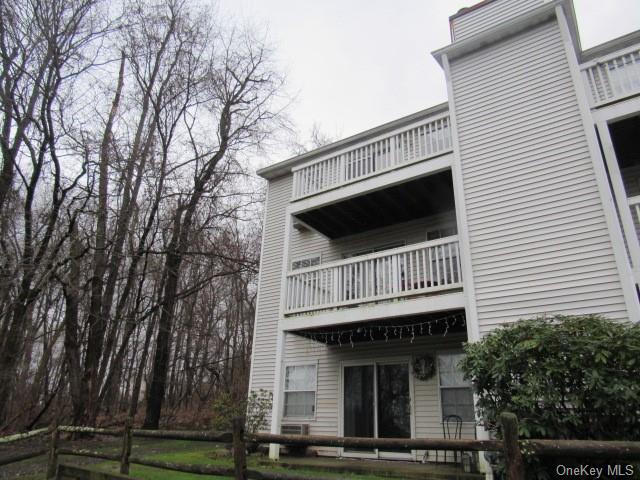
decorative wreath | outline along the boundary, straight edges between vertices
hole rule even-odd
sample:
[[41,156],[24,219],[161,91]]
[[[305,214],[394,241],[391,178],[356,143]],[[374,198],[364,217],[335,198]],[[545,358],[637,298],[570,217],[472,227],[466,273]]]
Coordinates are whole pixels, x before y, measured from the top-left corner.
[[425,355],[414,357],[412,362],[413,374],[415,378],[422,381],[427,380],[431,378],[435,375],[436,370],[435,359],[431,356],[425,353]]

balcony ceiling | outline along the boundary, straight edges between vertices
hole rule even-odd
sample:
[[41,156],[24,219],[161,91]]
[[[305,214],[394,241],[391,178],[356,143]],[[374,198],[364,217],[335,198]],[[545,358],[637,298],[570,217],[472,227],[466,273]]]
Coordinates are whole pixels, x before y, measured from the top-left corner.
[[307,211],[296,215],[301,221],[330,238],[334,239],[419,218],[449,211],[455,209],[451,175],[450,170],[436,174],[427,176],[387,188],[363,194],[346,200]]
[[638,140],[640,133],[640,116],[634,116],[614,123],[610,125],[610,131],[619,164],[622,169],[640,164],[640,146]]

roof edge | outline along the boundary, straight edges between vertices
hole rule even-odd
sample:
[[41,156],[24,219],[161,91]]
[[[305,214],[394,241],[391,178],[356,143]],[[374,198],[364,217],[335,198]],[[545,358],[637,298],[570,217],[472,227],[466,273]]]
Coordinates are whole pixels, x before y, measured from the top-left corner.
[[582,51],[580,55],[581,63],[593,60],[598,58],[634,45],[640,43],[640,30],[634,31],[616,38]]
[[409,124],[423,117],[427,117],[448,110],[449,108],[448,102],[444,102],[428,108],[383,124],[318,148],[262,168],[257,170],[256,174],[268,180],[282,176],[290,172],[292,167],[321,155],[325,155],[333,151],[349,146],[349,145],[381,134],[386,131],[401,127],[406,124]]
[[464,7],[460,9],[455,13],[449,16],[449,20],[450,22],[473,11],[483,7],[495,1],[496,0],[484,0],[468,7]]
[[497,42],[509,36],[514,35],[532,26],[543,22],[554,16],[556,6],[568,4],[570,0],[552,0],[523,14],[499,24],[493,28],[479,32],[469,37],[440,48],[431,52],[431,54],[442,67],[442,56],[447,55],[449,59],[455,59],[481,49],[484,47]]

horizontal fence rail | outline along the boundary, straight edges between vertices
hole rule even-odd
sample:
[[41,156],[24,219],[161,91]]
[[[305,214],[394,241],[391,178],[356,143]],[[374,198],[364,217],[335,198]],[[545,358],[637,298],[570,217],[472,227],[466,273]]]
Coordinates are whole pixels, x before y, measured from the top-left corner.
[[[96,458],[120,462],[120,473],[128,475],[130,463],[176,471],[215,476],[232,476],[238,480],[256,479],[261,480],[324,480],[324,477],[307,477],[296,472],[288,473],[273,472],[247,468],[246,443],[267,443],[292,446],[326,446],[354,448],[473,451],[502,451],[507,480],[524,480],[525,475],[522,451],[526,451],[533,455],[547,457],[571,457],[587,459],[620,460],[640,460],[640,441],[617,441],[536,439],[522,440],[518,438],[518,421],[514,414],[504,412],[499,416],[503,434],[503,440],[448,439],[444,438],[372,438],[301,435],[245,434],[244,429],[244,418],[234,418],[232,432],[173,431],[169,430],[135,430],[131,428],[131,420],[127,421],[124,430],[61,426],[52,428],[47,469],[47,478],[70,478],[64,475],[68,466],[59,464],[59,455],[67,455]],[[131,455],[131,440],[132,436],[219,442],[219,440],[232,438],[233,466],[180,464]],[[121,453],[101,452],[82,449],[70,449],[59,446],[60,434],[64,432],[104,435],[119,435],[123,437]],[[72,478],[109,478],[116,476],[87,470],[80,467],[71,466],[68,470],[77,470]],[[45,448],[30,453],[9,456],[0,466],[45,454]],[[22,438],[31,438],[43,432],[22,434]]]
[[292,271],[288,273],[286,280],[286,313],[296,313],[320,309],[331,308],[438,291],[447,289],[460,288],[462,283],[459,248],[457,235],[436,240],[424,242]]
[[636,46],[611,56],[601,58],[582,67],[583,75],[590,94],[591,106],[597,106],[635,94],[640,93],[640,48]]
[[26,433],[16,434],[4,437],[0,437],[0,446],[6,445],[17,442],[48,434],[52,430],[49,428],[41,428]]
[[503,449],[503,443],[497,440],[454,439],[436,438],[381,438],[359,437],[345,437],[302,435],[255,434],[246,436],[246,441],[261,443],[273,443],[291,446],[324,446],[349,448],[419,450],[498,451]]
[[402,131],[379,137],[369,142],[329,157],[313,161],[293,170],[293,198],[297,199],[362,179],[369,176],[406,164],[425,159],[450,151],[452,147],[449,116],[441,116],[410,127]]
[[[131,429],[131,437],[148,438],[155,438],[181,440],[211,442],[221,442],[223,443],[232,441],[232,434],[228,432],[202,431],[155,430],[139,429]],[[121,429],[110,429],[74,426],[59,426],[57,430],[67,433],[84,433],[111,436],[122,436],[125,430]]]

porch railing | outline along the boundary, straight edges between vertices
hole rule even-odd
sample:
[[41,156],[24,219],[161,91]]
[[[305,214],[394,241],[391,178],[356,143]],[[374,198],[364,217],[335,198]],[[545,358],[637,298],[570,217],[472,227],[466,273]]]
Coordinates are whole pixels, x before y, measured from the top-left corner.
[[638,196],[628,197],[627,201],[630,209],[633,223],[633,231],[640,241],[640,195]]
[[286,304],[285,313],[290,314],[408,296],[462,287],[462,281],[458,240],[457,235],[433,241],[429,241],[310,267],[289,272],[286,279]]
[[640,47],[637,45],[584,64],[581,67],[586,84],[590,93],[591,106],[594,107],[635,94],[640,93]]
[[635,197],[631,197],[627,198],[629,206],[632,212],[633,220],[634,218],[634,223],[640,223],[640,196],[633,196]]
[[318,159],[293,169],[293,198],[297,199],[365,178],[402,165],[427,159],[452,150],[449,115],[440,115],[378,137],[358,145]]

